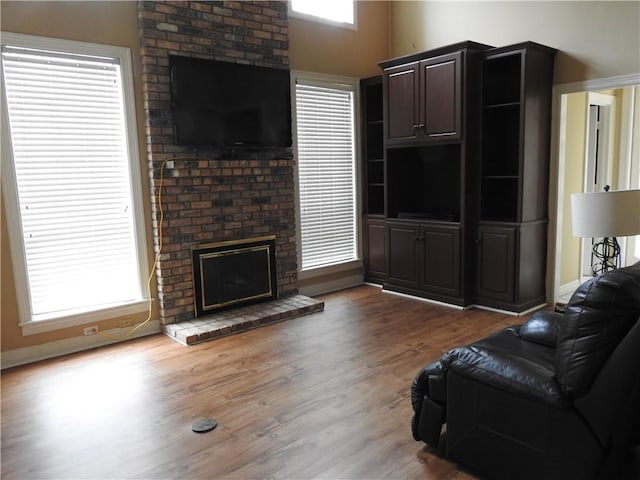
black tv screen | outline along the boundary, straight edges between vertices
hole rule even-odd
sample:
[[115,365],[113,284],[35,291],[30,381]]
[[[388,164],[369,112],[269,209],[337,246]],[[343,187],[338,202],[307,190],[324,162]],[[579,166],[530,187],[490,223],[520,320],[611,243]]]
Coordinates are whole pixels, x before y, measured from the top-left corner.
[[278,69],[172,55],[169,59],[172,110],[176,145],[189,146],[248,147],[274,148],[291,146],[291,119],[290,74],[289,69]]

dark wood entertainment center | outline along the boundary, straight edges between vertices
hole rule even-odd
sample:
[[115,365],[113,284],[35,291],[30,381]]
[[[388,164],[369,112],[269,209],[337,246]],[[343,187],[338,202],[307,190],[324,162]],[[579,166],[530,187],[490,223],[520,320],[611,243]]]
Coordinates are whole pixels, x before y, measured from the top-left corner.
[[531,42],[497,48],[469,41],[381,62],[383,75],[362,80],[364,233],[365,281],[383,284],[385,289],[461,306],[477,305],[521,313],[545,302],[548,176],[550,140],[551,94],[555,49]]

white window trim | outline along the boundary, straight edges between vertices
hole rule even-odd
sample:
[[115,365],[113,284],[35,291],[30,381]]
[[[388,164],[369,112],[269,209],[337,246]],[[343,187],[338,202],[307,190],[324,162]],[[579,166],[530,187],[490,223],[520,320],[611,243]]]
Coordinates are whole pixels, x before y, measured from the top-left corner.
[[358,30],[357,26],[358,10],[357,6],[358,0],[353,0],[353,16],[354,20],[353,23],[341,22],[336,21],[323,17],[304,13],[293,10],[291,2],[290,0],[287,2],[288,6],[288,16],[322,24],[348,29],[356,31]]
[[[1,150],[3,170],[2,181],[3,198],[6,204],[7,222],[19,315],[19,322],[23,335],[31,335],[147,311],[149,302],[145,299],[129,303],[116,305],[89,312],[75,312],[67,316],[48,320],[32,320],[26,269],[26,259],[22,239],[22,228],[20,224],[19,204],[10,134],[9,130],[5,94],[1,96],[2,124],[2,142]],[[105,57],[118,58],[120,62],[125,115],[125,130],[127,134],[127,147],[130,163],[129,167],[134,213],[134,224],[141,286],[141,291],[150,297],[147,280],[149,276],[149,271],[141,178],[133,82],[133,73],[130,49],[122,47],[3,32],[1,32],[1,44]],[[4,79],[0,77],[0,82],[4,85]]]
[[[325,86],[329,83],[336,88],[344,87],[353,88],[355,120],[354,124],[355,136],[355,174],[356,238],[356,259],[337,264],[323,266],[309,269],[301,270],[302,260],[301,221],[300,202],[296,200],[296,223],[298,278],[302,280],[314,279],[322,276],[344,272],[363,267],[362,254],[362,224],[361,219],[362,215],[361,192],[361,150],[360,133],[361,117],[359,79],[352,77],[340,76],[295,70],[291,70],[291,81],[292,125],[293,149],[296,160],[298,157],[296,103],[296,79],[301,79],[308,83],[315,83],[321,86]],[[294,170],[295,196],[300,199],[300,189],[298,173],[298,162],[296,161]]]

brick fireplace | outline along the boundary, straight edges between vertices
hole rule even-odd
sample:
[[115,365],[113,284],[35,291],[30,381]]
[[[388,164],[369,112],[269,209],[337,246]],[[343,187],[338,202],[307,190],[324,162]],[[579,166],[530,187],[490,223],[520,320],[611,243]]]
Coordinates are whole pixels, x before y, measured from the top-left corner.
[[[290,149],[248,153],[176,146],[173,135],[169,89],[168,55],[173,54],[232,61],[271,67],[289,67],[287,3],[283,1],[222,1],[214,2],[184,1],[138,2],[138,21],[141,53],[148,168],[151,181],[151,196],[155,252],[162,248],[157,268],[159,315],[164,325],[194,319],[194,297],[191,260],[191,248],[197,245],[272,235],[276,236],[277,291],[281,297],[297,293],[297,272],[295,215],[294,164]],[[162,184],[162,201],[164,220],[160,230],[157,197],[163,163],[173,167],[164,169]]]

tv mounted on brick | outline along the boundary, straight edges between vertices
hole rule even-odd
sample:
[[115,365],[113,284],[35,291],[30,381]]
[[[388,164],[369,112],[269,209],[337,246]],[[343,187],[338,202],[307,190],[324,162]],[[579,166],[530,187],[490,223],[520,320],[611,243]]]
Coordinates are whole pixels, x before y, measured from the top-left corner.
[[265,67],[171,55],[169,59],[170,63],[171,99],[176,145],[197,146],[267,148],[287,148],[292,146],[291,126],[290,73],[288,69]]

